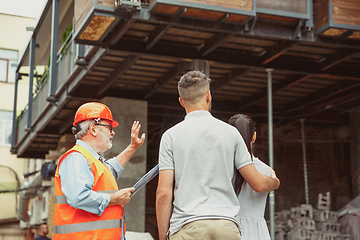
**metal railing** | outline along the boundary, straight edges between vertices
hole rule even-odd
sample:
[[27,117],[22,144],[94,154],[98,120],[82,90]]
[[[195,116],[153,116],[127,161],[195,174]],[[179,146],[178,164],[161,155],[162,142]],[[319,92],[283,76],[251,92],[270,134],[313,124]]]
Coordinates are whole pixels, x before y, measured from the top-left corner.
[[[56,92],[63,88],[70,76],[72,75],[76,68],[76,48],[78,44],[75,43],[73,39],[73,31],[65,41],[60,49],[57,54],[57,67]],[[49,103],[46,98],[49,96],[49,81],[50,73],[49,75],[49,68],[43,75],[42,79],[36,87],[33,92],[33,101],[32,120],[32,124],[36,123],[39,118],[43,113],[46,109]],[[18,118],[18,133],[17,142],[20,143],[27,133],[26,131],[28,115],[28,104],[22,112],[22,113]],[[85,55],[91,50],[92,46],[85,46]]]

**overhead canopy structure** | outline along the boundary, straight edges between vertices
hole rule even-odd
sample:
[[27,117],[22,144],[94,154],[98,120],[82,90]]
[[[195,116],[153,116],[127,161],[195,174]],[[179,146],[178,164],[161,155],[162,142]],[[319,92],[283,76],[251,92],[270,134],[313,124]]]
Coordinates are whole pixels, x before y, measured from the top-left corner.
[[[275,127],[291,124],[305,117],[308,124],[327,124],[331,126],[348,125],[348,112],[359,108],[360,98],[360,37],[359,4],[356,0],[340,4],[341,0],[331,1],[287,0],[281,5],[259,0],[236,1],[230,6],[224,1],[182,1],[156,0],[148,2],[120,1],[93,1],[77,0],[60,2],[58,27],[60,37],[67,26],[74,22],[73,34],[66,46],[67,51],[59,51],[57,79],[48,82],[56,81],[56,103],[47,102],[49,87],[46,82],[34,95],[31,132],[25,132],[26,109],[19,119],[19,130],[16,144],[12,147],[19,157],[44,157],[49,150],[56,148],[59,137],[65,133],[69,133],[74,112],[81,103],[91,100],[98,100],[106,96],[144,100],[148,102],[148,114],[149,138],[159,139],[159,131],[181,120],[185,112],[178,103],[177,82],[181,75],[191,69],[191,62],[197,59],[209,61],[214,116],[225,120],[236,112],[249,113],[258,122],[267,122],[267,69],[272,68],[273,113]],[[50,46],[50,21],[52,1],[48,0],[34,33],[38,42],[47,39],[41,46]],[[48,56],[36,48],[35,54],[36,64],[44,63]],[[28,63],[28,48],[20,61],[19,69]],[[84,44],[86,48],[79,48],[79,44]]]

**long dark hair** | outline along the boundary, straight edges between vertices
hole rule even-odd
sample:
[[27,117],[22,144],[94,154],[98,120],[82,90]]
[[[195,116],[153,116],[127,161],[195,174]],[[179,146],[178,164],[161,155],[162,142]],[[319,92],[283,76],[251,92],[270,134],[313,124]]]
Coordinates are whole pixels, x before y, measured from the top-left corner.
[[[255,124],[251,117],[243,114],[236,114],[229,119],[228,123],[236,128],[240,133],[243,138],[252,159],[252,143],[251,145],[252,140],[255,130]],[[235,179],[235,185],[234,187],[236,194],[239,194],[242,186],[245,180],[244,179],[241,175],[237,169],[236,168]]]

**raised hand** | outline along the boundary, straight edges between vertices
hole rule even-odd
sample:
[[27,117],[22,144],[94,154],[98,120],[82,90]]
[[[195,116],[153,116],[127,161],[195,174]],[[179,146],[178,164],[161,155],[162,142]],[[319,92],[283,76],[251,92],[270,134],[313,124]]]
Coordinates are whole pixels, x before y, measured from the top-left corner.
[[140,139],[138,136],[139,136],[139,132],[141,127],[141,123],[140,125],[139,121],[134,121],[134,122],[131,129],[131,147],[135,148],[136,149],[140,147],[144,142],[145,138],[145,133],[142,134]]

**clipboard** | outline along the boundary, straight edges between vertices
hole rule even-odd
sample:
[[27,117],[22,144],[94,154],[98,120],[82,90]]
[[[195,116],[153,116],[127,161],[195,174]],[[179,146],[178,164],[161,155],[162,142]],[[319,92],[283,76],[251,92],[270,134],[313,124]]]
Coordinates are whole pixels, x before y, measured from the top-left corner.
[[143,176],[143,177],[132,187],[136,189],[135,190],[132,195],[133,196],[142,188],[155,177],[158,175],[159,171],[159,164],[158,164],[154,167]]

